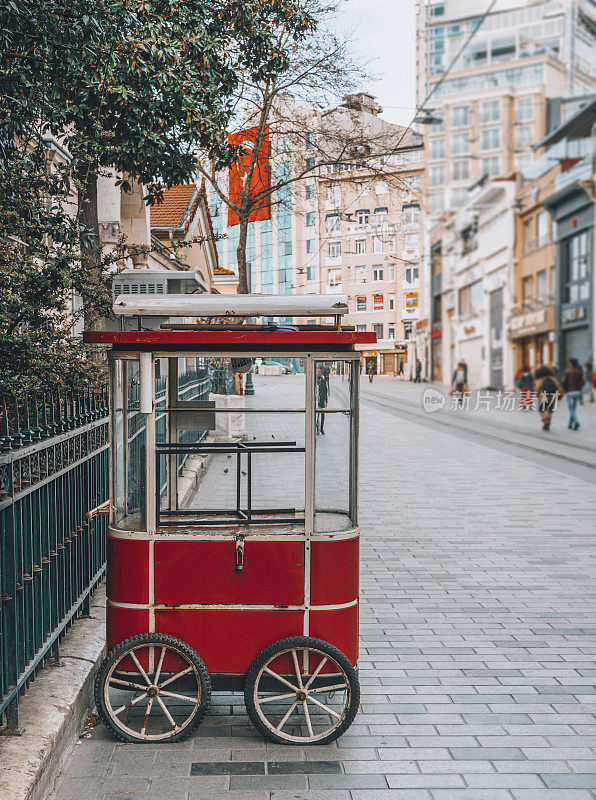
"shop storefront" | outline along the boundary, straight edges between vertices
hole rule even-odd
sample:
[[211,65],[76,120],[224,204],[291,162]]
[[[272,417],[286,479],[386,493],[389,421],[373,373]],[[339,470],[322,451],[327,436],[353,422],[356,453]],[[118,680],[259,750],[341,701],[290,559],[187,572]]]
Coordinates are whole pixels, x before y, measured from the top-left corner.
[[542,365],[553,365],[555,358],[554,351],[555,329],[555,305],[551,304],[542,308],[511,316],[508,322],[508,336],[513,345],[515,354],[514,363],[515,374],[524,366],[529,366],[532,371]]

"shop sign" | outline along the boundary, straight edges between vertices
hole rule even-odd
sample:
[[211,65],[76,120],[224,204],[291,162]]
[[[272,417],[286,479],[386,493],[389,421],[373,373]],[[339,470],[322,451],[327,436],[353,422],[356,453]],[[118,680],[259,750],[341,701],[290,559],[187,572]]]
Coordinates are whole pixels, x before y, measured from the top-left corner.
[[571,323],[579,321],[586,319],[587,313],[586,306],[574,306],[574,307],[563,309],[562,314],[562,322],[566,324],[567,323]]
[[435,326],[431,329],[431,338],[434,339],[438,339],[442,338],[442,330],[439,328]]
[[411,292],[406,294],[406,308],[414,308],[418,306],[418,292]]
[[476,332],[476,328],[473,324],[469,326],[464,326],[463,330],[465,335],[469,336],[475,333]]
[[366,296],[358,296],[356,299],[356,310],[359,311],[366,311]]
[[429,321],[428,319],[425,319],[417,321],[415,326],[417,331],[421,331],[425,329],[428,325]]
[[383,310],[383,295],[381,294],[374,294],[373,297],[373,310]]
[[532,335],[545,332],[554,327],[554,306],[549,306],[534,311],[514,316],[509,321],[509,336],[512,338],[519,338],[523,336]]

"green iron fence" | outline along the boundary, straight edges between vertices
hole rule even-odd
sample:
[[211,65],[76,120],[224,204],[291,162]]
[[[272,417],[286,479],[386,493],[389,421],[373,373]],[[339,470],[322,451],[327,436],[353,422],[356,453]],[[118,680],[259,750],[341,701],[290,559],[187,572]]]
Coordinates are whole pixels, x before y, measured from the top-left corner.
[[2,402],[0,410],[0,723],[18,727],[18,700],[48,658],[59,662],[59,641],[76,617],[88,614],[90,596],[102,577],[105,567],[107,517],[101,516],[87,517],[88,512],[108,500],[108,392],[103,390],[78,393],[50,393]]
[[[12,400],[0,400],[0,729],[6,725],[18,728],[18,700],[48,659],[59,662],[59,640],[77,617],[88,615],[90,597],[105,572],[107,517],[96,515],[90,518],[87,513],[107,501],[109,494],[108,390],[78,393],[49,393]],[[215,371],[200,361],[195,368],[179,376],[180,395],[183,400],[207,400],[211,391],[234,393],[234,378],[228,367]],[[157,382],[156,395],[158,411],[157,436],[165,436],[165,414],[159,414],[159,406],[165,402],[165,386]],[[200,441],[206,435],[205,431],[183,433],[183,441]],[[133,407],[130,413],[134,421],[141,416]]]

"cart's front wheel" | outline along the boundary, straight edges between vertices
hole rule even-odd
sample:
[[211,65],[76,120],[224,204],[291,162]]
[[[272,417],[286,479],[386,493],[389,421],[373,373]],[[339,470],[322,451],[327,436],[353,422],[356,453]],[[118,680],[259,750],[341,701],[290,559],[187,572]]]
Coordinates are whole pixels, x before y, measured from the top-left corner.
[[100,717],[110,731],[121,741],[130,742],[179,741],[188,737],[202,720],[210,700],[211,692],[210,676],[203,661],[194,650],[181,640],[165,634],[154,633],[134,636],[124,641],[111,651],[101,664],[95,683],[95,701]]
[[245,699],[248,714],[255,727],[271,741],[287,744],[325,744],[335,740],[350,726],[358,710],[360,691],[356,670],[343,653],[328,643],[315,638],[300,636],[278,641],[262,651],[252,664],[246,676]]

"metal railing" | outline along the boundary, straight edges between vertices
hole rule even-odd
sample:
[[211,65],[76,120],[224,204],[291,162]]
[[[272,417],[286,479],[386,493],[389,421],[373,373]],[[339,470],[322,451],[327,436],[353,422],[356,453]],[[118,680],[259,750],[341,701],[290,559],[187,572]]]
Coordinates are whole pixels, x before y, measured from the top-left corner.
[[76,617],[88,614],[90,596],[102,577],[105,567],[107,519],[98,509],[108,498],[108,389],[78,393],[48,393],[0,403],[0,725],[18,728],[18,700],[48,659],[59,662],[59,641]]

